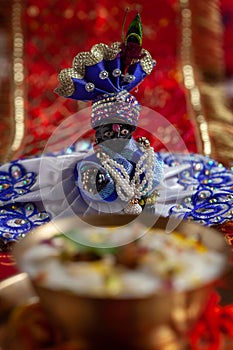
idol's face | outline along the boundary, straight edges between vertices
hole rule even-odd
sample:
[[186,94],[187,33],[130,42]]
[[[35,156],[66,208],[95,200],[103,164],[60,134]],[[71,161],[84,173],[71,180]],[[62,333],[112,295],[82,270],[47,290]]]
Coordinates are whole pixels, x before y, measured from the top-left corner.
[[134,132],[135,128],[134,126],[126,124],[120,124],[117,123],[113,124],[107,124],[100,126],[95,129],[96,131],[96,143],[99,144],[104,142],[105,145],[110,148],[116,152],[120,152],[125,146],[128,142],[131,137],[132,137],[132,133]]

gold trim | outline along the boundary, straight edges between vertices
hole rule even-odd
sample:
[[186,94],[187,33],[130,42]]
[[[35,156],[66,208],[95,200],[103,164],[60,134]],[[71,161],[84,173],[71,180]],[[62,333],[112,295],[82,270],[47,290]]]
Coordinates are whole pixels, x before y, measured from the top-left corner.
[[77,72],[79,75],[79,79],[83,79],[85,74],[85,70],[86,66],[91,66],[96,64],[100,62],[104,59],[107,60],[111,60],[115,59],[117,55],[121,50],[120,46],[120,42],[116,42],[109,46],[107,45],[102,43],[94,45],[91,49],[90,52],[82,52],[80,53],[74,58],[73,63],[73,67]]
[[[72,68],[62,69],[58,76],[58,79],[61,85],[54,91],[61,96],[68,97],[74,93],[75,89],[72,78],[83,79],[85,75],[86,67],[91,66],[97,64],[103,60],[111,60],[115,59],[121,50],[121,42],[116,42],[109,46],[105,44],[101,43],[97,44],[92,47],[90,51],[86,52],[81,52],[74,57],[73,61]],[[143,56],[140,60],[141,65],[142,69],[147,73],[145,74],[150,74],[152,70],[154,65],[154,61],[148,51],[144,49],[142,49]]]
[[193,62],[193,53],[192,48],[193,44],[192,31],[192,12],[190,9],[190,5],[189,0],[180,0],[181,12],[181,28],[182,32],[181,45],[181,60],[183,73],[184,83],[185,86],[188,91],[188,98],[191,108],[190,113],[194,118],[198,125],[199,131],[199,136],[196,132],[198,152],[202,153],[207,156],[211,155],[211,141],[210,139],[208,125],[203,112],[203,109],[200,90],[197,83],[195,73],[195,68]]
[[200,92],[202,107],[201,113],[205,118],[208,124],[202,126],[203,118],[198,118],[201,123],[202,131],[210,136],[211,142],[211,156],[226,166],[230,166],[233,161],[233,145],[232,141],[233,133],[233,112],[227,97],[225,88],[224,61],[223,38],[224,29],[222,24],[220,4],[219,0],[208,0],[202,1],[190,0],[185,2],[189,8],[191,15],[191,40],[192,58],[195,64],[195,73],[198,74],[198,85]]
[[12,20],[13,42],[13,79],[14,83],[13,92],[14,120],[15,126],[15,133],[13,142],[11,147],[11,151],[14,152],[18,150],[22,142],[24,135],[24,125],[25,121],[24,104],[24,64],[23,60],[24,52],[24,40],[22,26],[21,21],[22,9],[22,5],[21,0],[14,0],[12,8]]

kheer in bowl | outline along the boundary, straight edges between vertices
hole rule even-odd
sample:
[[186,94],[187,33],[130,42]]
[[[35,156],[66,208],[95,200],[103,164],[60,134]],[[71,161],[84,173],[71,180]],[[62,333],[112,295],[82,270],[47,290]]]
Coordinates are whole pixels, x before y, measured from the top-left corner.
[[[76,218],[69,218],[42,226],[15,246],[14,255],[20,269],[27,272],[50,320],[59,329],[66,339],[77,339],[83,349],[160,349],[165,349],[167,345],[179,339],[179,335],[189,330],[199,317],[215,284],[225,272],[228,265],[229,251],[224,238],[213,229],[187,222],[178,222],[160,218],[151,226],[151,218],[135,219],[114,215],[90,219],[93,224],[87,225]],[[83,244],[83,237],[75,236],[76,232],[86,232],[90,245]],[[116,239],[118,234],[124,236],[125,231],[126,240]],[[174,228],[168,230],[168,226]],[[183,349],[181,343],[179,349]]]

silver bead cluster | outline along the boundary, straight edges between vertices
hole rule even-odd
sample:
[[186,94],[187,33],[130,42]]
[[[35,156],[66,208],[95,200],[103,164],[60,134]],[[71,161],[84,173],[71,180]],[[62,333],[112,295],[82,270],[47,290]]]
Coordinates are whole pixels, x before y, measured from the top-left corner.
[[94,168],[90,168],[86,170],[82,173],[82,175],[81,180],[82,178],[83,189],[89,192],[90,193],[95,194],[97,193],[96,182],[96,178],[98,170],[99,169]]
[[150,147],[150,141],[145,137],[140,137],[137,139],[137,143],[138,141],[143,147],[148,148]]

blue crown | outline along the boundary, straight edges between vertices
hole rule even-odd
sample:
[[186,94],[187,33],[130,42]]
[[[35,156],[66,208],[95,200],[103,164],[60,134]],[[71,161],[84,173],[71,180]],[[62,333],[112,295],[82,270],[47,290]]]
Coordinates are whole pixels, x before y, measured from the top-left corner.
[[[136,125],[140,110],[138,102],[132,103],[133,99],[136,100],[129,92],[137,86],[152,70],[155,64],[149,52],[142,48],[141,45],[132,40],[132,35],[139,35],[132,32],[132,29],[128,34],[129,42],[115,42],[109,46],[102,43],[94,45],[89,52],[81,52],[74,58],[72,68],[64,69],[59,73],[58,78],[60,85],[55,91],[60,95],[77,100],[93,102],[92,124],[93,128],[102,123],[115,118],[114,114],[116,110],[112,105],[120,101],[125,104],[130,103],[129,108],[134,109],[133,113],[134,115],[133,119],[127,118],[128,108],[122,108],[122,112],[117,115],[118,121],[127,122]],[[96,116],[95,111],[100,111],[100,105],[102,109],[101,115]],[[136,20],[140,20],[139,14]],[[120,93],[121,99],[117,98]]]

